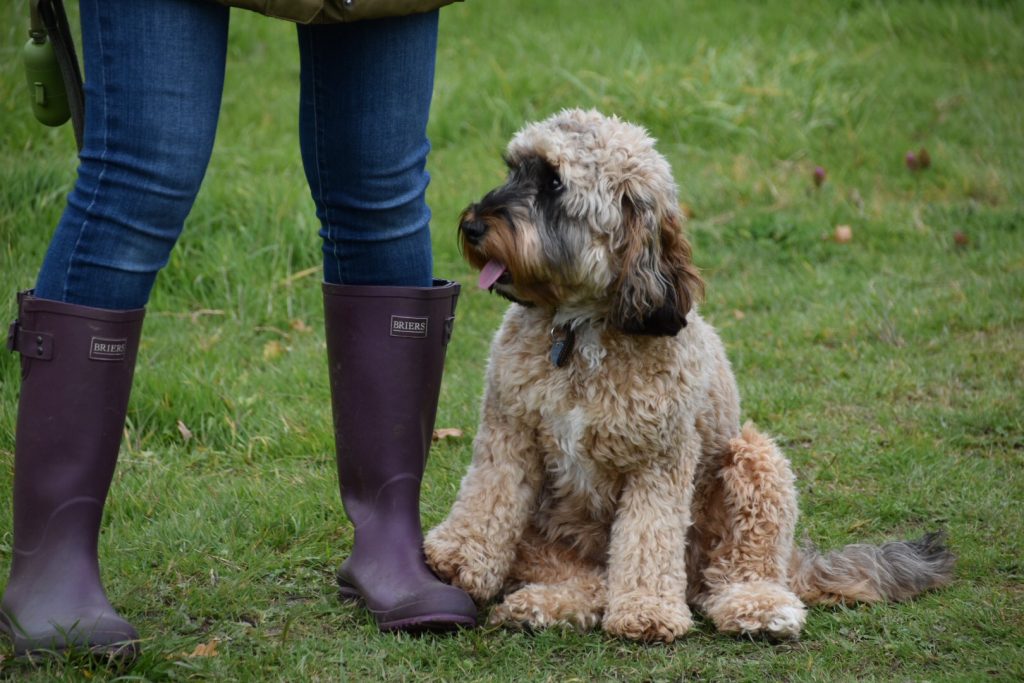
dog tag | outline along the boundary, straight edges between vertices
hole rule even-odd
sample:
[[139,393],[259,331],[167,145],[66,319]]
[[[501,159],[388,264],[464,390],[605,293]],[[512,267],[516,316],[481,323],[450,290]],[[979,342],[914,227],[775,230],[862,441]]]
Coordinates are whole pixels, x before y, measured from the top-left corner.
[[571,327],[564,327],[564,337],[560,338],[556,338],[556,330],[552,329],[551,334],[552,342],[552,346],[550,354],[550,359],[553,365],[557,367],[562,367],[567,364],[574,347],[575,334]]

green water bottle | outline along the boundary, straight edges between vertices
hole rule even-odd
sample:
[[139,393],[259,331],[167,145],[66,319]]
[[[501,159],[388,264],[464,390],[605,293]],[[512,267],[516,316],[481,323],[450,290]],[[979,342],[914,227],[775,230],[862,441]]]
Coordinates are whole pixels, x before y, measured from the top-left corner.
[[60,126],[70,118],[70,110],[66,92],[54,48],[43,28],[34,21],[29,33],[30,38],[22,50],[22,54],[33,113],[40,122],[49,126]]

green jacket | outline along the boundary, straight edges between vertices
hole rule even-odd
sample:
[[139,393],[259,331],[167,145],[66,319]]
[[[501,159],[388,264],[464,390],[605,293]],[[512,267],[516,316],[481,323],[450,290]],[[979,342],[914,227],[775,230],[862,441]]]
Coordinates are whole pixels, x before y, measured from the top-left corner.
[[430,11],[457,0],[214,0],[220,4],[238,7],[258,12],[265,15],[304,24],[317,23],[337,23],[392,16],[412,14]]

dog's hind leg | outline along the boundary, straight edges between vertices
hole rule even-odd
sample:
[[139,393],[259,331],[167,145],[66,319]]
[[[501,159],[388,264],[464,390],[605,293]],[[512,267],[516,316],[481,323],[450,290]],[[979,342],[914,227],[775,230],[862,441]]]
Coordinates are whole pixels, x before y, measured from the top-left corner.
[[798,637],[807,612],[797,596],[789,589],[787,573],[793,545],[793,536],[798,512],[794,479],[789,463],[771,439],[759,433],[749,422],[739,436],[731,440],[717,472],[704,482],[708,487],[697,515],[698,538],[705,552],[702,589],[695,601],[721,632],[751,634],[760,633],[779,638]]
[[533,532],[521,541],[510,579],[518,588],[506,595],[504,601],[492,610],[489,619],[490,624],[532,629],[561,625],[587,630],[599,625],[607,602],[606,579],[603,567],[597,563],[581,558],[571,550],[554,543],[546,542]]

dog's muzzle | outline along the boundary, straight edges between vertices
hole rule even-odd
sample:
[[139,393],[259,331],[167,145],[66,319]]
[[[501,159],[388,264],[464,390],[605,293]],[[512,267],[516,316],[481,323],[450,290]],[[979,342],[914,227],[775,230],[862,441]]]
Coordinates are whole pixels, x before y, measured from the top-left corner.
[[459,225],[459,229],[470,244],[476,246],[480,243],[487,231],[487,227],[486,223],[478,218],[474,207],[470,207],[465,213]]
[[474,262],[480,269],[478,284],[480,289],[493,291],[495,286],[499,284],[510,284],[512,279],[506,265],[502,262],[493,258],[486,257],[477,252],[489,228],[487,221],[479,219],[479,204],[472,204],[464,211],[460,220],[459,228],[466,246],[484,261],[482,266]]

